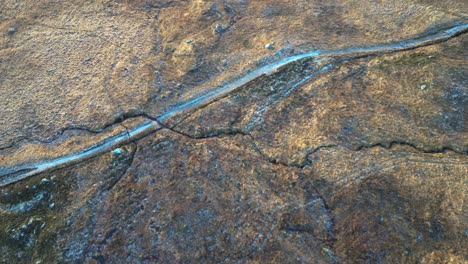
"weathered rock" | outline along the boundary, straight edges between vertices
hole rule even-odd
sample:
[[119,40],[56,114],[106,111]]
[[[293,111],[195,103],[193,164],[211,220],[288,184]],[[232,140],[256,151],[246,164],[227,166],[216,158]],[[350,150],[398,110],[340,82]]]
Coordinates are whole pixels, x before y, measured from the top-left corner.
[[[462,263],[467,257],[466,195],[468,168],[466,30],[427,46],[401,50],[381,50],[365,54],[346,52],[345,48],[404,43],[466,24],[466,1],[274,1],[122,1],[4,1],[0,10],[0,123],[0,263],[409,263]],[[261,74],[223,97],[197,105],[196,100],[217,92],[218,88],[273,62],[315,50],[337,50],[334,54],[299,59],[265,75]],[[75,156],[109,142],[118,135],[126,140],[71,163],[6,185],[4,172],[23,173],[26,165]],[[134,129],[147,121],[158,127],[137,137]],[[196,102],[166,119],[160,117],[186,102]]]

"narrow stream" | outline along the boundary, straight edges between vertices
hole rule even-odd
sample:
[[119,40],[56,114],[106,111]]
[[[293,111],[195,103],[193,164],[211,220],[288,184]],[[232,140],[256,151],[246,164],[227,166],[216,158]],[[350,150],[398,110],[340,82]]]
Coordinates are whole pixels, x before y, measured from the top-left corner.
[[[163,123],[173,117],[192,111],[216,101],[263,75],[269,75],[274,73],[282,67],[291,63],[301,60],[321,57],[344,56],[357,56],[389,53],[407,50],[440,43],[468,31],[468,24],[462,24],[448,29],[442,30],[436,33],[418,38],[406,40],[398,42],[364,47],[352,47],[341,49],[313,51],[298,55],[291,56],[261,67],[247,74],[232,82],[220,87],[214,88],[206,88],[206,93],[175,106],[169,111],[157,117],[155,121],[146,121],[132,128],[127,132],[123,132],[95,144],[93,147],[85,149],[77,153],[71,154],[57,158],[32,164],[26,164],[18,166],[0,168],[0,186],[4,186],[27,178],[40,173],[57,169],[76,164],[109,151],[133,141],[140,139],[161,129],[162,127],[159,122]],[[330,68],[322,68],[323,72]]]

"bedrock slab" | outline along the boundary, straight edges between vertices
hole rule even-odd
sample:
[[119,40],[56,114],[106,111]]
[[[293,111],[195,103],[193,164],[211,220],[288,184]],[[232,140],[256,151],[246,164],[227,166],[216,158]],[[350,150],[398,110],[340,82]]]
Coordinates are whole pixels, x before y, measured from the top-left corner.
[[468,168],[467,14],[466,1],[171,1],[5,1],[0,10],[0,137],[0,263],[462,263],[468,258],[466,197]]

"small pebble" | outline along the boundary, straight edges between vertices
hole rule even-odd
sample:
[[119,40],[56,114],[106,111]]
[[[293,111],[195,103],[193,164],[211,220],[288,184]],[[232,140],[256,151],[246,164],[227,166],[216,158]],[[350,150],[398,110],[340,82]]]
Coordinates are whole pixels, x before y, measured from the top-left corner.
[[214,33],[219,34],[221,34],[227,31],[229,27],[228,26],[224,26],[220,24],[216,24],[216,25],[214,29]]
[[7,30],[8,34],[10,34],[11,35],[17,32],[17,28],[15,27],[12,27],[8,28],[8,32]]
[[273,50],[274,48],[273,44],[271,43],[269,43],[265,45],[265,48],[268,49]]
[[111,152],[113,153],[111,154],[116,155],[121,155],[122,154],[122,150],[119,148],[117,148]]
[[419,242],[423,240],[423,238],[422,234],[418,234],[417,237],[417,241]]
[[423,84],[425,85],[421,85],[420,89],[422,90],[426,90],[427,89],[427,85]]

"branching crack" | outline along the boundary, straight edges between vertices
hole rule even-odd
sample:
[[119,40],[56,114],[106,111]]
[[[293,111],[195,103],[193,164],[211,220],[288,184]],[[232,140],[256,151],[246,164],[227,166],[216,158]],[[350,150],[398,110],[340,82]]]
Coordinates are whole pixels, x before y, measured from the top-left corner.
[[17,147],[22,144],[20,142],[24,141],[27,143],[52,144],[62,138],[66,132],[79,131],[95,135],[101,133],[107,129],[116,125],[121,125],[129,131],[130,129],[122,124],[123,122],[130,119],[135,118],[141,117],[151,119],[147,114],[143,113],[123,113],[114,119],[110,122],[105,124],[101,128],[97,129],[93,129],[85,126],[70,126],[62,128],[57,131],[54,136],[49,139],[45,140],[40,139],[37,137],[19,137],[15,139],[12,143],[5,146],[0,146],[0,151]]
[[402,146],[408,146],[418,151],[419,152],[428,154],[445,153],[449,151],[462,155],[468,155],[468,150],[459,150],[452,148],[454,147],[447,146],[443,146],[430,149],[420,147],[413,143],[408,142],[404,141],[392,141],[388,143],[380,143],[382,142],[372,144],[370,145],[361,145],[357,147],[353,150],[358,151],[377,147],[381,147],[387,149],[391,149],[397,145]]
[[350,151],[357,152],[374,148],[383,148],[390,150],[397,146],[408,146],[418,152],[428,154],[445,153],[449,151],[462,155],[467,155],[467,151],[459,151],[447,146],[431,149],[425,149],[418,147],[414,144],[406,142],[397,141],[393,141],[387,144],[383,143],[377,143],[370,145],[363,145],[353,148],[346,145],[337,143],[321,145],[305,152],[304,156],[305,158],[304,162],[298,163],[288,163],[271,157],[262,150],[258,145],[257,141],[254,136],[250,133],[241,129],[230,130],[229,132],[224,131],[220,131],[220,133],[196,136],[190,134],[176,129],[161,122],[156,119],[151,119],[157,122],[163,128],[187,138],[194,140],[199,140],[215,138],[220,138],[224,136],[232,137],[238,135],[245,136],[249,138],[252,145],[252,149],[262,157],[266,161],[269,163],[285,167],[293,167],[301,169],[312,164],[312,161],[308,158],[312,155],[319,152],[324,149],[344,148]]

